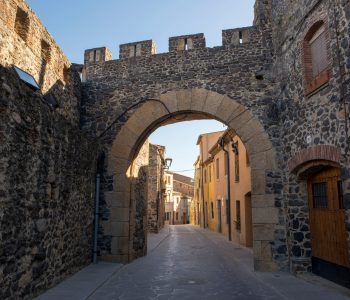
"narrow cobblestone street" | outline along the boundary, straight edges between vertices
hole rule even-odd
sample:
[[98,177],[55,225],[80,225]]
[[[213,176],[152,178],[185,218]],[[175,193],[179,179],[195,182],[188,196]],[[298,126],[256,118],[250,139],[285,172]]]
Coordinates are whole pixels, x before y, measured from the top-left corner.
[[347,299],[345,289],[337,288],[322,287],[322,279],[314,284],[285,273],[260,273],[252,271],[252,252],[229,242],[221,235],[189,225],[168,227],[169,233],[150,250],[148,256],[137,260],[123,267],[116,272],[103,284],[94,291],[87,299],[199,299],[326,299]]

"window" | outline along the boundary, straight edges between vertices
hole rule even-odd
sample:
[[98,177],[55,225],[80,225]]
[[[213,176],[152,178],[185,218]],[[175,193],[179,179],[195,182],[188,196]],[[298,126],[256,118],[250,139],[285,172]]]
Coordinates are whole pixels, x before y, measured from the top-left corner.
[[329,64],[328,55],[329,50],[328,47],[328,33],[326,29],[326,25],[322,20],[313,25],[310,29],[305,38],[304,43],[304,66],[305,92],[308,94],[314,91],[329,81],[329,73],[328,68]]
[[316,208],[326,208],[328,207],[327,190],[327,182],[323,182],[319,183],[313,183],[312,187],[313,203],[313,207]]
[[217,158],[216,161],[216,179],[219,179],[219,158]]
[[235,181],[238,182],[239,182],[239,152],[238,142],[236,142],[231,146],[233,146],[233,150],[235,155]]
[[241,229],[241,217],[240,202],[239,200],[236,200],[236,228],[239,232]]
[[15,22],[15,31],[21,38],[25,43],[27,40],[29,29],[29,25],[30,23],[28,14],[25,11],[18,7],[17,10]]
[[247,150],[246,151],[246,166],[250,166],[250,162],[249,157]]
[[224,154],[224,169],[225,175],[228,175],[228,154],[226,151]]
[[211,214],[212,220],[214,217],[214,206],[212,201],[211,203]]
[[211,165],[210,163],[208,167],[209,167],[209,182],[211,182],[212,178],[212,173],[211,170],[212,172],[211,168],[212,170]]

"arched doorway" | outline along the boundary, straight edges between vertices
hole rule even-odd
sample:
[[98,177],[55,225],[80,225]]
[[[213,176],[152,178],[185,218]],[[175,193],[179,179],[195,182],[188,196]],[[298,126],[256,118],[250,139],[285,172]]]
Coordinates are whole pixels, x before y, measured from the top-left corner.
[[160,95],[159,99],[150,99],[136,109],[122,127],[118,133],[108,154],[107,176],[111,181],[109,190],[105,192],[106,203],[110,206],[110,218],[102,223],[104,234],[111,237],[111,252],[102,258],[118,262],[130,262],[132,255],[133,247],[130,238],[134,229],[132,225],[134,222],[133,203],[138,200],[133,198],[135,194],[131,193],[132,171],[132,163],[145,139],[156,129],[163,125],[181,121],[208,118],[215,119],[234,129],[246,147],[250,159],[252,183],[252,212],[254,265],[256,270],[272,270],[281,269],[281,265],[285,264],[285,260],[280,259],[278,263],[273,257],[276,256],[275,237],[277,227],[286,226],[281,222],[283,212],[275,204],[275,195],[271,186],[275,183],[282,185],[280,176],[273,176],[278,170],[274,148],[266,132],[256,116],[244,106],[224,95],[203,89],[189,89],[168,92]]
[[[341,173],[341,154],[339,148],[329,145],[314,145],[300,151],[288,162],[290,171],[297,176],[301,190],[305,187],[305,205],[302,209],[307,213],[306,222],[307,226],[303,226],[300,231],[294,233],[294,240],[290,242],[300,241],[311,250],[305,251],[305,257],[300,261],[305,261],[309,260],[309,270],[316,274],[345,286],[350,287],[350,278],[348,238],[346,228],[347,220],[343,198],[343,185]],[[293,221],[301,223],[302,219]]]

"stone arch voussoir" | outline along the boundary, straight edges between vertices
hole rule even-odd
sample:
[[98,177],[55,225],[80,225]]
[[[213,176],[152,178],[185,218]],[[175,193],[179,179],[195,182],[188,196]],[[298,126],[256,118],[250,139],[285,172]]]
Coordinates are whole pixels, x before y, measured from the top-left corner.
[[[108,176],[112,179],[111,190],[107,192],[107,203],[112,207],[122,207],[122,213],[115,209],[111,211],[110,221],[106,222],[108,231],[112,236],[112,246],[110,260],[122,262],[129,260],[128,256],[132,243],[126,241],[126,228],[132,228],[129,219],[122,214],[127,214],[126,210],[129,209],[127,196],[130,198],[130,180],[128,176],[128,169],[144,139],[165,120],[176,114],[183,112],[189,112],[200,113],[223,122],[235,130],[245,145],[250,159],[252,178],[252,205],[254,249],[255,267],[260,270],[273,270],[277,268],[272,258],[273,254],[271,243],[274,239],[274,231],[279,218],[278,211],[274,204],[274,195],[267,192],[267,173],[276,169],[276,155],[270,140],[263,127],[256,116],[245,107],[227,96],[201,88],[194,88],[167,92],[160,95],[158,100],[151,100],[146,102],[138,107],[118,132],[109,152],[108,161]],[[118,229],[113,229],[112,225],[118,225]]]

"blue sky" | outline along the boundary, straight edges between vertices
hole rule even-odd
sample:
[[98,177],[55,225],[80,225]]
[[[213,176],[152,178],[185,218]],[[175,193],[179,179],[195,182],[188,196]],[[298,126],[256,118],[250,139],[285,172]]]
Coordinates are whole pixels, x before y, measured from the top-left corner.
[[[106,46],[112,51],[114,59],[118,58],[119,44],[151,39],[157,43],[157,53],[168,52],[168,38],[172,36],[199,33],[204,33],[208,47],[220,46],[222,42],[221,37],[221,30],[239,27],[250,26],[253,20],[253,10],[254,0],[130,0],[61,0],[57,1],[39,0],[27,0],[28,3],[37,14],[57,42],[72,62],[77,63],[82,63],[84,50],[89,48]],[[184,122],[159,128],[150,138],[153,143],[165,145],[167,149],[167,154],[173,158],[172,171],[191,169],[198,153],[196,144],[197,138],[200,133],[222,130],[222,124],[215,121],[202,121]],[[193,175],[190,171],[183,175]]]

